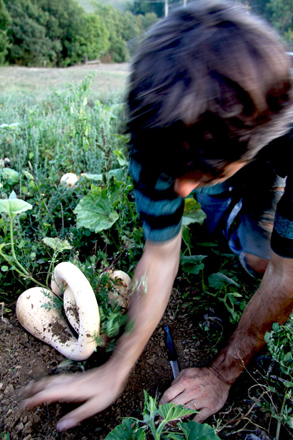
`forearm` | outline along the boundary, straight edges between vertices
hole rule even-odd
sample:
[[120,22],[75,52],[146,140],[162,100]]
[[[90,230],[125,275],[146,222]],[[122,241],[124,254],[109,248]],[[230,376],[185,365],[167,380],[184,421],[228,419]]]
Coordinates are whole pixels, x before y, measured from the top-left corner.
[[293,306],[293,288],[292,284],[293,276],[293,260],[281,258],[272,252],[271,259],[260,286],[258,290],[248,304],[244,312],[237,328],[229,341],[227,346],[219,355],[213,363],[211,367],[218,377],[231,384],[236,380],[253,355],[261,349],[265,344],[264,337],[266,332],[270,330],[274,322],[278,322],[282,324],[286,321],[292,310]]
[[124,333],[119,340],[116,346],[112,357],[109,362],[118,365],[122,375],[127,376],[140,355],[149,339],[162,317],[168,302],[172,288],[178,269],[180,254],[181,234],[174,239],[164,245],[147,244],[143,255],[136,269],[133,281],[133,292],[131,298],[131,303],[128,315],[128,324],[129,330]]

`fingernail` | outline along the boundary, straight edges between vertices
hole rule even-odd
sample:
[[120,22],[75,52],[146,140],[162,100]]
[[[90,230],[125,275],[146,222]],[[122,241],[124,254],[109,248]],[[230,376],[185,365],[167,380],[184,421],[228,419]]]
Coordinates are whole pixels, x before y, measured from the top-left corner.
[[69,419],[61,421],[57,424],[57,426],[56,427],[58,431],[64,431],[72,427],[73,425],[74,427],[74,423],[73,420]]

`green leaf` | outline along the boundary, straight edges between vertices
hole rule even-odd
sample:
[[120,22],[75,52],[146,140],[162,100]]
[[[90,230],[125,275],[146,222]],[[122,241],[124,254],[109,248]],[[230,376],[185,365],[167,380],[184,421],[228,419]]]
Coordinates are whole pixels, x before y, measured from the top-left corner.
[[168,439],[175,440],[185,440],[183,439],[185,438],[180,435],[176,433],[170,432],[168,432],[167,435],[163,435],[162,438],[164,440],[170,440]]
[[208,280],[209,284],[209,286],[216,289],[217,290],[221,290],[227,285],[233,285],[237,287],[240,287],[240,285],[231,278],[222,273],[218,272],[219,273],[215,273],[209,276]]
[[182,270],[187,273],[196,275],[200,273],[204,268],[204,264],[201,262],[208,256],[202,255],[194,255],[190,256],[181,256],[181,257],[180,261],[182,266]]
[[191,415],[197,413],[194,410],[185,408],[183,406],[179,405],[176,406],[175,404],[168,403],[163,405],[159,405],[158,412],[158,414],[162,416],[165,420],[164,420],[167,424],[171,421],[180,419],[183,417]]
[[113,210],[110,202],[107,197],[107,195],[100,191],[100,193],[95,191],[96,187],[92,192],[80,200],[79,204],[75,207],[74,213],[77,214],[77,228],[81,228],[83,227],[97,233],[104,230],[110,229],[114,223],[118,220],[119,216],[117,212]]
[[[106,173],[107,177],[111,177],[113,176],[119,181],[121,181],[122,180],[125,173],[125,170],[122,168],[116,168],[118,169],[113,169]],[[97,174],[87,173],[83,175],[83,177],[93,181],[102,182],[103,180],[103,174]]]
[[293,386],[293,382],[289,381],[284,381],[284,386],[288,388],[292,388]]
[[55,252],[63,252],[64,250],[68,250],[72,249],[72,247],[67,240],[60,240],[59,238],[55,238],[45,237],[42,241],[48,246],[52,248],[54,251]]
[[32,209],[32,205],[20,199],[1,199],[0,202],[0,213],[4,213],[8,214],[10,218],[14,218],[16,215],[26,211],[30,209]]
[[214,429],[210,426],[207,424],[200,424],[194,421],[190,421],[186,423],[180,422],[179,422],[177,426],[181,429],[185,436],[184,439],[187,440],[220,440],[220,439],[215,433]]
[[206,214],[204,212],[201,208],[200,204],[192,197],[190,198],[185,199],[184,211],[182,219],[182,224],[183,226],[187,226],[190,224],[195,223],[202,224],[206,218]]
[[143,412],[144,420],[145,422],[150,419],[154,419],[157,413],[157,402],[156,398],[152,398],[144,389],[144,396],[145,402]]
[[293,417],[289,417],[286,421],[286,422],[291,429],[293,429]]
[[118,162],[120,166],[124,166],[128,165],[128,161],[125,158],[123,154],[120,150],[114,150],[113,152],[116,157]]
[[[121,424],[117,426],[106,436],[105,440],[144,440],[146,439],[146,435],[143,429],[141,428],[137,428],[137,423],[131,418],[125,418]],[[134,428],[132,428],[133,424],[135,424]]]
[[3,178],[9,185],[13,185],[19,183],[20,179],[20,174],[16,171],[10,168],[4,168],[1,172]]

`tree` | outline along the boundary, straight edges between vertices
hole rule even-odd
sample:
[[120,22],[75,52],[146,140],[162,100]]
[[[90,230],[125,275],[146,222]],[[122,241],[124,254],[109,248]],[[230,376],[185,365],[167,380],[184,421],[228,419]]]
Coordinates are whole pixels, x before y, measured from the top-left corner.
[[8,60],[13,63],[29,65],[41,65],[44,61],[48,60],[49,63],[54,63],[56,60],[56,51],[60,49],[60,44],[56,41],[51,41],[46,35],[46,28],[41,22],[41,12],[38,7],[29,0],[16,0],[12,2],[5,0],[6,6],[11,18],[11,24],[8,32],[8,36],[10,44],[9,49]]
[[[159,17],[163,17],[164,15],[164,10],[165,6],[164,1],[159,0],[155,0],[151,2],[140,1],[136,1],[132,3],[128,2],[126,7],[129,11],[136,15],[145,15],[148,13],[154,13]],[[169,0],[170,3],[173,0]]]
[[129,57],[129,53],[126,42],[132,40],[141,34],[141,21],[134,15],[128,11],[125,14],[109,5],[103,5],[96,2],[95,8],[95,12],[105,24],[109,34],[110,46],[107,53],[112,62],[125,62]]
[[105,25],[102,21],[100,17],[93,13],[90,13],[85,18],[85,30],[82,45],[85,54],[89,60],[93,60],[99,58],[106,53],[110,46],[109,33]]
[[5,63],[6,57],[8,53],[9,44],[9,40],[7,34],[7,33],[12,21],[10,16],[7,10],[3,0],[1,0],[0,3],[0,64],[2,65]]
[[146,31],[153,25],[158,21],[158,16],[154,13],[147,13],[144,15],[141,14],[137,16],[141,23],[141,32],[145,32]]
[[267,3],[265,12],[268,20],[273,24],[275,28],[279,30],[283,35],[289,30],[292,29],[293,11],[293,0],[271,0]]
[[[287,43],[289,49],[293,50],[293,0],[249,0],[249,6],[253,12],[258,14],[268,21],[280,34],[284,39]],[[242,0],[241,3],[248,3],[246,0]]]

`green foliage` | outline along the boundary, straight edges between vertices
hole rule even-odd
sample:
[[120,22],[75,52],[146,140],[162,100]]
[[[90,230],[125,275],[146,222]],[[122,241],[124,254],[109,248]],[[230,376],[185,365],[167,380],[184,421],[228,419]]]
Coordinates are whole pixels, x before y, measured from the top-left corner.
[[60,40],[51,40],[46,31],[46,24],[42,21],[49,16],[43,16],[42,10],[31,0],[18,0],[11,2],[4,0],[8,11],[11,17],[12,21],[11,25],[8,30],[8,35],[10,43],[8,58],[9,62],[27,65],[42,65],[46,61],[50,64],[57,64],[57,53],[62,50]]
[[[285,423],[289,428],[293,429],[293,386],[292,377],[293,343],[293,318],[292,315],[284,325],[279,325],[277,322],[273,324],[271,331],[266,333],[265,340],[269,351],[273,360],[273,367],[270,368],[270,373],[266,375],[267,384],[262,386],[262,392],[260,400],[260,405],[264,411],[271,413],[272,417],[277,420],[276,440],[280,440],[281,425]],[[275,370],[276,374],[273,374]]]
[[266,333],[265,338],[269,350],[274,360],[279,364],[281,369],[285,375],[292,376],[293,354],[293,317],[291,316],[288,321],[285,325],[279,325],[278,323],[274,323],[271,331]]
[[9,40],[7,35],[7,31],[11,24],[11,18],[7,10],[5,5],[4,0],[1,0],[0,3],[0,65],[2,65],[5,63],[6,57],[8,53],[9,44]]
[[199,255],[183,256],[182,254],[180,261],[182,269],[186,274],[190,274],[197,275],[201,273],[204,268],[204,264],[202,261],[208,256],[204,255]]
[[202,211],[200,204],[192,197],[190,197],[185,200],[184,212],[182,222],[183,226],[187,226],[194,223],[203,224],[204,221],[206,217],[206,215],[203,210]]
[[[143,419],[141,420],[134,418],[125,418],[120,425],[114,428],[107,436],[104,440],[146,440],[152,438],[156,440],[164,439],[183,440],[220,440],[212,427],[206,424],[199,424],[193,421],[186,422],[182,423],[180,419],[193,415],[196,411],[184,408],[180,405],[176,406],[173,404],[168,403],[164,405],[157,405],[157,401],[150,396],[144,390],[145,402],[144,408],[142,413]],[[180,422],[176,425],[170,425],[169,422]]]
[[129,54],[127,46],[127,42],[136,38],[144,31],[141,20],[137,17],[128,11],[124,13],[114,8],[110,5],[104,5],[97,3],[95,9],[95,13],[100,17],[101,17],[109,32],[109,36],[110,46],[107,53],[109,61],[116,62],[123,62],[129,60]]
[[[142,1],[129,2],[127,5],[127,9],[133,13],[133,14],[140,15],[145,15],[148,13],[153,13],[157,15],[159,17],[163,17],[164,15],[164,3],[160,1],[146,2],[142,0]],[[169,0],[170,4],[174,0]]]
[[[113,283],[105,271],[108,267],[124,270],[130,274],[141,254],[143,245],[142,232],[135,210],[133,195],[133,186],[128,173],[127,146],[127,136],[123,133],[124,108],[120,101],[103,103],[99,100],[89,101],[91,76],[75,87],[69,87],[62,93],[53,93],[46,102],[28,106],[24,101],[16,101],[14,107],[7,103],[2,108],[0,124],[0,158],[9,156],[12,168],[0,168],[0,269],[0,296],[10,292],[15,299],[20,291],[37,284],[49,286],[53,268],[60,261],[71,261],[79,267],[89,280],[95,292],[100,308],[102,339],[98,342],[108,350],[112,350],[116,339],[126,324],[125,310],[108,298],[108,292],[113,289]],[[67,172],[75,172],[81,177],[74,187],[69,188],[59,183],[62,175]],[[18,198],[9,199],[10,193]]]
[[158,17],[155,13],[151,12],[149,12],[143,15],[142,14],[138,15],[138,19],[139,19],[141,23],[141,27],[144,32],[146,31],[158,21]]
[[32,205],[22,200],[17,199],[15,192],[11,194],[9,199],[1,200],[0,201],[0,213],[6,213],[9,217],[12,221],[13,220],[15,216],[30,209],[32,209]]
[[[106,189],[102,189],[93,185],[89,194],[81,199],[74,211],[77,216],[77,228],[83,227],[88,229],[97,233],[111,228],[118,219],[119,217],[118,213],[112,209],[113,199],[113,194],[109,195]],[[114,198],[119,197],[118,191],[114,196]]]
[[57,0],[17,0],[13,2],[4,0],[12,21],[8,29],[10,43],[8,59],[10,63],[29,65],[65,66],[83,62],[85,55],[90,59],[98,58],[106,52],[109,46],[109,33],[101,18],[92,13],[88,14],[72,0],[65,0],[61,2]]
[[249,0],[249,2],[242,1],[242,3],[248,4],[249,9],[265,18],[281,35],[287,43],[289,50],[293,50],[293,4],[292,0]]
[[102,20],[102,18],[97,15],[93,13],[85,16],[85,26],[83,38],[82,43],[83,52],[88,58],[88,60],[93,60],[99,58],[106,53],[109,48],[110,44],[109,39],[109,33],[105,25]]
[[88,13],[73,0],[16,0],[12,2],[8,0],[0,0],[0,64],[6,62],[30,66],[58,66],[62,67],[84,62],[86,60],[100,59],[104,56],[107,61],[122,62],[129,60],[129,53],[127,42],[136,39],[152,24],[157,20],[154,14],[138,17],[128,11],[123,12],[108,4],[97,3],[92,5],[91,9]]

